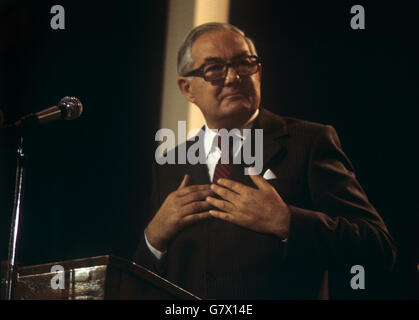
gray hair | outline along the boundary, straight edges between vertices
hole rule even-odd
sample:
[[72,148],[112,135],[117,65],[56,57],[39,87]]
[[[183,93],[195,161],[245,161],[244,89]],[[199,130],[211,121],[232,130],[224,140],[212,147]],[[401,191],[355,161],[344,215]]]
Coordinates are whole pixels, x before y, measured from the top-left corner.
[[182,76],[193,70],[194,61],[192,57],[191,50],[193,43],[201,36],[212,32],[221,31],[231,31],[238,34],[243,37],[248,45],[249,49],[252,54],[257,55],[256,49],[254,44],[252,40],[246,36],[244,32],[238,28],[230,24],[214,22],[210,22],[198,26],[191,30],[184,40],[178,52],[177,63],[177,70],[179,75]]

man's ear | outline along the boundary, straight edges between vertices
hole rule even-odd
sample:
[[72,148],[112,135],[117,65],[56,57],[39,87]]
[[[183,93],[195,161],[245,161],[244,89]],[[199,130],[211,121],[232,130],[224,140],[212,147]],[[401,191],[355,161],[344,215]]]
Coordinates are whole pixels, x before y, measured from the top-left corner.
[[187,78],[183,77],[179,77],[177,80],[178,85],[180,90],[185,97],[191,102],[193,103],[195,102],[195,98],[192,92],[191,87],[191,81]]

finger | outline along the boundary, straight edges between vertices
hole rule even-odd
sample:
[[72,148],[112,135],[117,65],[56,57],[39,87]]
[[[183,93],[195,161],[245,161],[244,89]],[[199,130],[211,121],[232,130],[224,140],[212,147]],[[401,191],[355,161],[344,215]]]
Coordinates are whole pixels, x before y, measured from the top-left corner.
[[209,212],[212,217],[222,220],[238,224],[236,218],[233,214],[220,211],[216,210],[210,210]]
[[250,228],[250,223],[251,223],[248,219],[247,220],[245,215],[240,214],[236,212],[234,213],[228,213],[217,210],[210,210],[209,212],[212,217],[222,220],[227,221],[246,228]]
[[216,184],[212,184],[211,186],[211,190],[213,191],[221,197],[226,200],[227,200],[232,203],[239,201],[239,195],[236,193],[228,189]]
[[187,195],[178,198],[178,203],[182,206],[197,201],[204,201],[206,198],[207,197],[211,195],[214,195],[214,192],[210,189],[206,190],[200,190],[192,192]]
[[182,220],[185,226],[211,217],[211,215],[208,210],[207,212],[198,213],[185,216]]
[[183,207],[182,206],[181,213],[180,211],[181,216],[185,216],[198,213],[201,212],[206,211],[211,208],[211,204],[206,201],[196,201],[188,204]]
[[210,190],[210,185],[208,184],[204,185],[193,185],[187,186],[177,190],[176,195],[180,197],[186,196],[193,192],[197,191],[201,191]]
[[255,172],[253,168],[249,168],[249,175],[251,179],[254,183],[259,189],[266,189],[267,186],[271,186],[270,185],[261,175],[253,173]]
[[222,186],[226,187],[231,190],[237,193],[237,194],[241,194],[247,191],[251,191],[255,189],[253,188],[251,188],[238,182],[229,179],[221,178],[217,180],[217,183]]
[[189,175],[187,174],[186,173],[181,183],[178,188],[178,190],[183,188],[186,187],[187,183],[188,185],[189,179]]
[[226,212],[231,212],[235,209],[234,205],[227,201],[218,199],[211,197],[207,197],[206,200],[209,203],[213,206],[217,208]]

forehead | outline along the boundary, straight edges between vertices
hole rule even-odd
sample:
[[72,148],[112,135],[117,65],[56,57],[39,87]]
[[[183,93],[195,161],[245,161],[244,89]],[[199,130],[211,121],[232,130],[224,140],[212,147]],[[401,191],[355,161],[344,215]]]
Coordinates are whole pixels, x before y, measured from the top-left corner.
[[229,60],[234,57],[245,54],[251,55],[248,45],[243,36],[240,35],[231,31],[215,31],[201,36],[194,42],[191,49],[191,53],[196,65],[200,65],[205,62],[206,59],[211,58],[219,58],[225,60]]

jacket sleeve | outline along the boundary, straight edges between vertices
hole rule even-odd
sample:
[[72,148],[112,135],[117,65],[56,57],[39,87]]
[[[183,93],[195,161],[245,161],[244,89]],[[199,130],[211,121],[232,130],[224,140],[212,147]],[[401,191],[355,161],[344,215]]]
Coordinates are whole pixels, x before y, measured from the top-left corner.
[[297,261],[316,261],[322,269],[329,270],[339,268],[349,275],[351,266],[360,265],[364,267],[367,273],[371,270],[391,270],[395,264],[396,251],[393,241],[382,219],[370,202],[356,178],[352,165],[342,150],[340,142],[336,132],[332,126],[324,126],[315,139],[311,149],[308,161],[307,179],[312,208],[300,208],[290,205],[291,215],[291,221],[286,256],[288,260]]
[[[144,230],[140,230],[141,234],[140,240],[135,253],[133,257],[133,261],[138,264],[162,276],[165,276],[167,267],[167,254],[160,259],[157,259],[155,255],[151,252],[146,243],[145,239]],[[148,214],[147,225],[151,221],[161,204],[159,190],[159,177],[158,168],[155,163],[152,168],[152,189],[148,209],[147,216]]]

